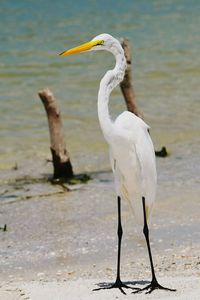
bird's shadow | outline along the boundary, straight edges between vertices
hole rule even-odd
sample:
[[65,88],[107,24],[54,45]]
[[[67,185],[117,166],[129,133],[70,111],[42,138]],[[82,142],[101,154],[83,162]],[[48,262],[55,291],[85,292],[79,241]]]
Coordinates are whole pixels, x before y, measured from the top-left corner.
[[[142,280],[137,280],[133,281],[123,281],[123,285],[124,283],[127,286],[131,286],[129,287],[133,286],[134,287],[136,285],[140,285],[144,286],[145,285],[150,284],[150,281]],[[114,283],[112,282],[102,282],[94,284],[98,286],[99,287],[95,290],[108,289],[112,286],[113,286]]]

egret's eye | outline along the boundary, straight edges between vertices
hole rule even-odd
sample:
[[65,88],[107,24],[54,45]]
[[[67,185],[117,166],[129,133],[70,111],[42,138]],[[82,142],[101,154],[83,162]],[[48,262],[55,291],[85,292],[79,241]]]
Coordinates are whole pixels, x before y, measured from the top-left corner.
[[96,46],[101,45],[105,44],[104,43],[104,40],[101,40],[97,42]]

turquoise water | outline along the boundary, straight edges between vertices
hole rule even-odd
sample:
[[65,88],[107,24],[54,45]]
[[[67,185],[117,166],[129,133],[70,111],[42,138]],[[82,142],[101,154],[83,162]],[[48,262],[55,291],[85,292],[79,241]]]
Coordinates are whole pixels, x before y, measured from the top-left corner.
[[[117,37],[128,37],[132,46],[134,84],[139,106],[144,113],[146,122],[151,126],[151,134],[156,148],[166,145],[171,154],[169,159],[158,162],[158,168],[162,168],[161,180],[168,178],[176,171],[175,179],[181,183],[193,179],[193,184],[200,182],[199,156],[200,144],[200,124],[199,120],[200,110],[200,41],[199,37],[200,19],[200,2],[196,0],[175,0],[162,1],[158,0],[116,1],[45,1],[34,0],[20,1],[2,0],[0,4],[0,34],[1,38],[0,51],[0,126],[1,130],[0,159],[0,170],[11,169],[16,164],[21,165],[50,157],[48,131],[45,113],[37,94],[40,89],[48,87],[53,91],[59,103],[62,113],[67,144],[76,170],[97,170],[108,166],[107,148],[99,128],[96,109],[96,103],[99,81],[107,69],[112,67],[114,63],[112,56],[107,52],[90,53],[64,58],[59,57],[58,53],[68,48],[86,41],[103,32],[109,33]],[[120,90],[116,89],[112,95],[110,107],[113,117],[119,113],[125,108]]]

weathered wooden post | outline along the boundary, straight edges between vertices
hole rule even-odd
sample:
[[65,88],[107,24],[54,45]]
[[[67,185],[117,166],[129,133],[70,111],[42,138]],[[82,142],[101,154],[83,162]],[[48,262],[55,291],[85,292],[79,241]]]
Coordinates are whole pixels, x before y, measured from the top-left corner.
[[120,84],[120,87],[126,103],[127,109],[143,119],[143,115],[141,111],[139,110],[137,106],[136,99],[132,82],[132,78],[131,61],[131,51],[128,39],[127,40],[126,38],[121,40],[121,44],[124,50],[125,55],[127,64],[127,68],[125,72],[125,75],[123,80]]
[[60,110],[53,94],[49,89],[44,89],[38,93],[39,96],[43,103],[44,107],[46,111],[48,121],[50,137],[50,144],[51,144],[50,148],[51,150],[54,169],[54,174],[53,179],[59,179],[63,178],[65,179],[69,179],[73,177],[73,170],[68,152],[66,148],[64,140],[63,129]]
[[[139,117],[143,119],[144,118],[143,113],[139,110],[136,102],[136,98],[132,82],[132,78],[131,61],[131,51],[128,39],[127,40],[126,38],[121,40],[121,44],[124,50],[125,55],[127,64],[127,67],[123,81],[120,83],[120,87],[126,103],[127,109],[128,111],[132,112]],[[160,151],[155,151],[155,155],[159,157],[164,157],[168,156],[168,154],[165,146],[163,146]]]

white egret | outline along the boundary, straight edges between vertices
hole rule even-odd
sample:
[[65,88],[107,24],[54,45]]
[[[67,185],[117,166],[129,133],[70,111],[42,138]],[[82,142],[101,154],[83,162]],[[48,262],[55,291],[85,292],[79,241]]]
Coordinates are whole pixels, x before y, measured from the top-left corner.
[[142,289],[136,289],[135,293],[146,289],[149,293],[156,289],[160,289],[171,290],[160,285],[156,279],[149,240],[149,233],[147,220],[151,213],[156,192],[156,183],[157,179],[154,148],[148,131],[149,127],[144,121],[132,113],[127,111],[124,112],[117,117],[115,121],[111,121],[108,108],[110,92],[123,80],[126,67],[126,62],[123,49],[117,39],[108,34],[100,34],[94,38],[89,42],[82,45],[63,52],[59,55],[65,56],[81,52],[101,50],[106,50],[110,52],[115,56],[116,64],[113,70],[109,70],[104,76],[101,81],[98,96],[98,115],[101,129],[106,140],[109,146],[111,164],[114,175],[115,185],[118,203],[118,247],[117,274],[115,284],[106,288],[118,288],[125,294],[123,288],[131,288],[121,281],[120,274],[120,266],[121,244],[123,231],[121,221],[121,199],[128,201],[137,220],[144,225],[143,230],[146,240],[150,262],[152,275],[152,280],[149,285]]

